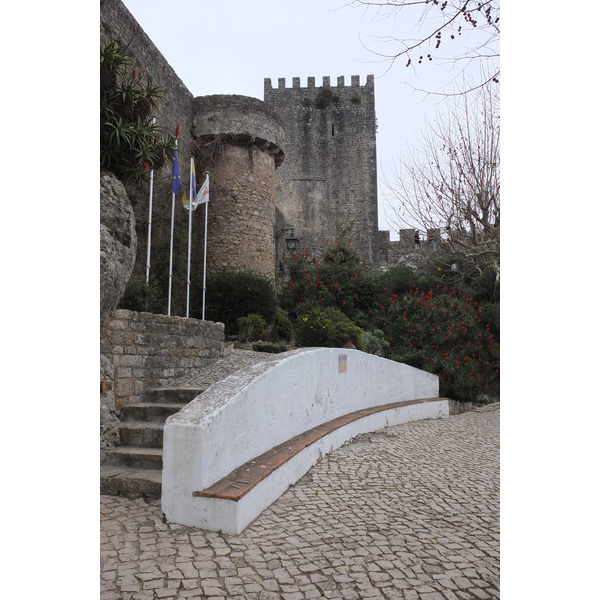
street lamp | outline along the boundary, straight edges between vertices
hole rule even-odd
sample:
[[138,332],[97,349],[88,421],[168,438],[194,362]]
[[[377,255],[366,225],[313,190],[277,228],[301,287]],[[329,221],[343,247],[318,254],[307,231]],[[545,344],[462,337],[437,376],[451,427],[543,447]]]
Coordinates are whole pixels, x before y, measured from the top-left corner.
[[290,236],[286,237],[285,241],[288,251],[292,252],[298,249],[300,245],[300,240],[294,236],[294,231],[292,228]]
[[275,242],[279,239],[284,232],[291,232],[289,236],[285,238],[286,248],[287,246],[288,251],[293,252],[298,249],[300,245],[300,241],[294,234],[294,228],[283,228],[279,230],[275,229],[274,234]]

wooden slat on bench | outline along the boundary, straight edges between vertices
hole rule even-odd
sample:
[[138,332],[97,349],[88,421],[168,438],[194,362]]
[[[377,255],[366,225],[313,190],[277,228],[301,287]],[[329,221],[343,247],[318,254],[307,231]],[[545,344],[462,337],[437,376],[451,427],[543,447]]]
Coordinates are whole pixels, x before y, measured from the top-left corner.
[[441,397],[398,402],[359,410],[337,418],[306,431],[275,447],[235,469],[216,483],[202,491],[194,491],[192,496],[225,499],[238,501],[254,487],[259,483],[305,448],[316,442],[333,431],[364,417],[383,411],[406,406],[441,400]]

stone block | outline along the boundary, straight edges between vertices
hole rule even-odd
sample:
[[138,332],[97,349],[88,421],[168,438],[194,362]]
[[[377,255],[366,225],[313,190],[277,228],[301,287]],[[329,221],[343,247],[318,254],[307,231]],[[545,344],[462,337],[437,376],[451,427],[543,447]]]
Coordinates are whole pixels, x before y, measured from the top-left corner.
[[143,360],[142,356],[136,355],[124,355],[119,357],[118,366],[141,366]]
[[115,381],[115,394],[117,398],[125,396],[129,397],[135,394],[135,381],[132,379],[123,379],[118,377],[118,374],[116,374]]

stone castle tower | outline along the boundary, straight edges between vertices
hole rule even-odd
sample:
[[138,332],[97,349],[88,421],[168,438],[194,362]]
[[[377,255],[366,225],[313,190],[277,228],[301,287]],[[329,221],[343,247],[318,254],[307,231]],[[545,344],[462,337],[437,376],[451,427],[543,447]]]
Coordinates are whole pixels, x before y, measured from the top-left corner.
[[275,215],[275,171],[284,160],[284,132],[278,118],[266,104],[258,99],[235,95],[212,95],[195,98],[193,124],[195,143],[196,168],[209,171],[211,178],[211,200],[208,215],[208,227],[211,242],[207,245],[207,264],[209,272],[241,268],[273,279],[275,268],[273,230]]
[[317,253],[328,240],[345,239],[356,249],[360,257],[373,267],[379,263],[378,236],[376,142],[376,125],[373,76],[368,74],[365,85],[360,86],[360,76],[352,76],[350,86],[345,86],[344,77],[337,77],[337,86],[331,86],[329,77],[323,77],[322,86],[315,86],[315,77],[307,77],[307,88],[300,87],[300,78],[292,78],[292,88],[286,87],[284,78],[279,78],[277,88],[273,88],[270,79],[264,79],[264,101],[281,118],[286,138],[285,160],[276,173],[275,186],[278,228],[293,227],[302,247]]

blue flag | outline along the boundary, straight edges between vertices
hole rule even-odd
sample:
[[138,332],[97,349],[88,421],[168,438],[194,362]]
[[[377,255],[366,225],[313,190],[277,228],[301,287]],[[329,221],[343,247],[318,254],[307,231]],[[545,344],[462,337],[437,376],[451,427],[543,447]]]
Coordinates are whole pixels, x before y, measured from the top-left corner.
[[182,191],[182,182],[180,174],[180,170],[178,160],[178,153],[176,149],[174,159],[172,173],[172,191],[176,194]]

